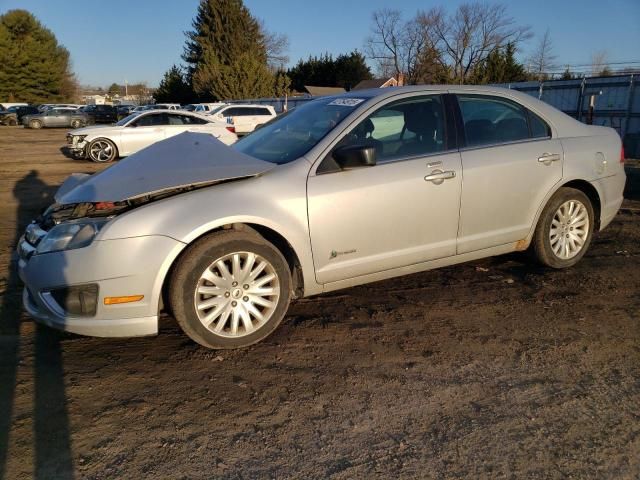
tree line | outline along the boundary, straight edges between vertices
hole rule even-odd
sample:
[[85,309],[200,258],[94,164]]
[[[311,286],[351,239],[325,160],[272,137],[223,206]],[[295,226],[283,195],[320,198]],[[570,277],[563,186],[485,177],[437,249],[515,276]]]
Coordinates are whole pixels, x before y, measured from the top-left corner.
[[[529,80],[545,80],[558,68],[549,29],[538,41],[530,56],[520,62],[518,54],[523,44],[534,36],[528,26],[518,24],[504,5],[476,2],[462,4],[450,12],[444,6],[422,11],[407,19],[396,9],[377,10],[372,14],[370,35],[365,39],[363,51],[355,50],[335,56],[327,53],[302,59],[287,69],[289,40],[286,35],[270,31],[263,22],[253,16],[241,0],[201,0],[186,39],[180,64],[176,63],[164,75],[154,95],[157,102],[190,102],[282,96],[294,90],[302,92],[306,85],[343,87],[348,91],[361,81],[373,78],[372,66],[378,78],[403,77],[405,84],[438,83],[478,84],[515,82]],[[72,71],[69,51],[57,42],[55,35],[26,10],[11,10],[0,16],[0,98],[10,101],[40,102],[74,100],[79,86]],[[592,74],[610,75],[605,51],[592,55]],[[560,78],[568,79],[575,76],[568,66]],[[109,89],[120,92],[123,88],[115,83]]]

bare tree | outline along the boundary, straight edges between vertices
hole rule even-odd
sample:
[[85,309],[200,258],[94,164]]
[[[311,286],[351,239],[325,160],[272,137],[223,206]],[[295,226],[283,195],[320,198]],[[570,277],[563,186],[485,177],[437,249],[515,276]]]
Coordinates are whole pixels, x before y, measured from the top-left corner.
[[427,40],[423,34],[421,24],[415,19],[404,21],[400,10],[383,9],[374,12],[372,16],[373,22],[370,35],[365,42],[365,54],[371,59],[376,61],[378,68],[378,74],[385,76],[393,76],[397,78],[403,74],[407,83],[415,83],[419,74],[420,60],[427,45]]
[[289,49],[289,39],[287,35],[269,31],[265,26],[264,21],[259,22],[261,32],[263,37],[263,42],[266,53],[269,66],[273,71],[284,69],[289,60],[287,53]]
[[557,57],[553,52],[553,47],[551,39],[550,31],[548,27],[543,36],[538,43],[536,48],[530,57],[528,61],[531,73],[535,74],[538,80],[544,80],[546,76],[546,72],[548,72],[555,67],[554,62]]
[[434,8],[426,12],[419,13],[418,19],[428,40],[428,45],[440,53],[442,63],[448,65],[453,76],[453,80],[462,84],[472,75],[474,68],[488,56],[492,51],[509,43],[516,46],[522,41],[531,37],[530,27],[518,26],[513,18],[507,15],[505,6],[498,4],[474,3],[467,3],[459,6],[453,14],[448,15],[442,7]]
[[609,62],[609,55],[607,51],[603,50],[592,53],[591,58],[591,75],[596,76],[610,73],[609,72],[608,66]]

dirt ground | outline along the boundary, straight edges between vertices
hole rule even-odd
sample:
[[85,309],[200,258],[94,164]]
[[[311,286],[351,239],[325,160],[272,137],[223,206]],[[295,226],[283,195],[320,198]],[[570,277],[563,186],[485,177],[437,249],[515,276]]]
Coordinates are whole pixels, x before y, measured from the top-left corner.
[[527,261],[522,254],[499,257],[382,282],[295,302],[281,327],[265,342],[241,351],[214,352],[203,349],[184,336],[171,318],[163,318],[160,336],[134,339],[97,339],[64,334],[36,325],[20,311],[19,282],[10,264],[16,238],[68,173],[98,170],[99,166],[66,158],[61,152],[64,130],[37,131],[0,127],[0,473],[6,479],[209,478],[389,478],[640,479],[640,164],[628,162],[628,199],[611,227],[596,236],[590,251],[580,265],[565,271],[544,270]]

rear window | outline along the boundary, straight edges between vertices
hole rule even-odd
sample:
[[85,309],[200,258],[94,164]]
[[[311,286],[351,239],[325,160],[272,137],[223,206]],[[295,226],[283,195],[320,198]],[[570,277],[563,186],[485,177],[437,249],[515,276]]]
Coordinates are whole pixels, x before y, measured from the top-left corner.
[[547,123],[531,111],[528,111],[530,128],[531,130],[531,138],[542,138],[551,137],[551,130]]

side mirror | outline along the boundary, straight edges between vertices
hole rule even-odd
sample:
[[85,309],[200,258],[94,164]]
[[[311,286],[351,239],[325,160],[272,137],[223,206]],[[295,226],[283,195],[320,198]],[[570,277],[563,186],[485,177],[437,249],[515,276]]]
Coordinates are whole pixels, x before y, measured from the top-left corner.
[[376,164],[376,152],[374,147],[362,145],[350,145],[348,146],[340,147],[333,152],[333,157],[341,169],[375,166]]

